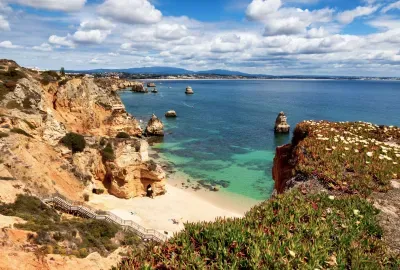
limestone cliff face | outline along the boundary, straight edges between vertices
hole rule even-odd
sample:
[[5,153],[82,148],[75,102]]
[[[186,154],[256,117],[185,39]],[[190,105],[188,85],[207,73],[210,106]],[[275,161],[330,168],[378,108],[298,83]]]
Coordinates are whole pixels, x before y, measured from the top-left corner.
[[294,176],[292,171],[294,167],[291,163],[292,155],[292,144],[287,144],[276,148],[276,153],[274,159],[274,163],[272,171],[272,175],[275,182],[274,190],[279,194],[284,192],[286,188],[288,181]]
[[[9,187],[12,189],[47,196],[53,193],[59,193],[73,200],[82,200],[83,194],[88,192],[92,187],[103,188],[113,194],[122,198],[127,198],[144,195],[148,185],[151,185],[156,195],[165,193],[165,174],[159,166],[154,166],[148,160],[147,143],[138,139],[122,140],[112,139],[120,132],[126,132],[134,138],[142,136],[142,130],[134,117],[127,113],[116,91],[129,87],[143,87],[144,84],[112,78],[95,79],[88,76],[61,76],[54,72],[38,72],[20,67],[14,61],[0,60],[0,161],[7,173],[20,182]],[[86,147],[82,153],[74,153],[60,144],[60,140],[67,132],[74,132],[85,135]],[[116,158],[114,162],[105,162],[102,157],[102,146],[100,142],[102,137],[113,142]],[[10,191],[3,185],[10,184],[0,180],[0,197],[4,197]]]
[[142,132],[138,122],[131,115],[127,114],[123,105],[118,96],[113,90],[115,85],[110,86],[110,88],[106,88],[100,87],[96,84],[94,79],[84,77],[70,80],[62,86],[58,87],[55,92],[51,87],[47,88],[49,92],[53,92],[52,105],[53,109],[56,113],[62,122],[66,123],[67,127],[71,130],[79,133],[95,135],[103,135],[114,136],[120,132],[125,132],[133,136],[140,136]]
[[301,130],[296,128],[293,134],[292,143],[286,145],[280,146],[276,148],[276,153],[273,162],[272,175],[275,183],[274,188],[274,192],[280,194],[291,188],[300,182],[304,182],[303,175],[297,175],[294,171],[295,166],[297,161],[297,158],[294,150],[298,143],[304,139],[307,136],[301,132]]
[[121,198],[129,198],[146,195],[146,191],[149,185],[151,186],[154,192],[154,195],[160,195],[165,193],[165,187],[166,177],[165,173],[159,165],[149,161],[148,156],[148,142],[134,139],[136,140],[115,141],[114,143],[115,161],[105,163],[107,173],[104,179],[104,186],[108,189],[109,193]]

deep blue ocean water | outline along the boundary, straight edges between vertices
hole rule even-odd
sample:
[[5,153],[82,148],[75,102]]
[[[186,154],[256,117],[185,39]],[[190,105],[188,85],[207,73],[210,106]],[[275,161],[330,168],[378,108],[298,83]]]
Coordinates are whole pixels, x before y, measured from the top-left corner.
[[[230,182],[228,191],[260,200],[268,198],[272,192],[273,184],[271,175],[272,163],[276,146],[281,145],[290,141],[290,135],[275,136],[273,129],[278,112],[283,111],[287,114],[289,124],[294,128],[297,123],[303,120],[366,121],[381,124],[400,126],[400,82],[382,81],[308,81],[283,80],[275,81],[254,80],[198,81],[157,81],[158,94],[147,94],[133,93],[129,91],[121,92],[121,97],[128,112],[147,123],[153,113],[164,121],[166,134],[163,143],[155,146],[162,155],[175,165],[177,169],[186,173],[194,180],[225,180]],[[164,117],[165,112],[172,109],[177,111],[178,119],[168,119]],[[194,96],[185,95],[185,88],[190,85],[195,92]]]

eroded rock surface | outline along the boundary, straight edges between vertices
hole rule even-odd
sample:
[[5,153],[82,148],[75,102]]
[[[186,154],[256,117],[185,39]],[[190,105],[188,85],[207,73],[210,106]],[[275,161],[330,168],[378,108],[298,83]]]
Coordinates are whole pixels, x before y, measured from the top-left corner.
[[104,181],[104,186],[108,189],[110,194],[114,195],[120,198],[131,198],[139,196],[145,196],[147,188],[150,184],[154,192],[154,195],[160,195],[165,193],[166,174],[160,166],[149,160],[148,155],[148,142],[134,139],[135,140],[115,141],[114,146],[115,160],[111,162],[106,162],[106,168],[107,174]]
[[290,125],[287,122],[287,118],[284,112],[280,112],[276,120],[275,125],[275,132],[278,133],[289,133],[290,129]]
[[164,136],[164,126],[162,122],[157,116],[153,114],[151,119],[150,119],[146,128],[146,135],[151,136]]

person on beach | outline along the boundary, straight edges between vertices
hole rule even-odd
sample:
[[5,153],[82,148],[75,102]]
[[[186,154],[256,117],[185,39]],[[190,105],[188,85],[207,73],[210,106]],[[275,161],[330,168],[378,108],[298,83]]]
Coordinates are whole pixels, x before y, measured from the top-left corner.
[[149,197],[153,199],[154,199],[153,191],[151,185],[148,185],[147,190],[147,197]]

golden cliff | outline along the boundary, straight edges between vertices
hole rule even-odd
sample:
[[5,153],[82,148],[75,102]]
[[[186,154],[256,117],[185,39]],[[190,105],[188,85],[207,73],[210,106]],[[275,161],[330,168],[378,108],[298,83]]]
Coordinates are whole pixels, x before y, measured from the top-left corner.
[[[90,76],[74,75],[61,75],[55,72],[39,72],[23,68],[10,60],[0,60],[0,191],[0,198],[11,200],[19,193],[30,193],[47,196],[53,193],[59,193],[73,200],[82,200],[84,194],[90,194],[95,187],[122,198],[128,198],[145,195],[148,185],[152,186],[156,195],[165,193],[165,174],[159,166],[150,164],[147,154],[147,142],[140,139],[142,131],[137,120],[131,115],[127,113],[117,93],[118,90],[128,87],[144,87],[141,83],[109,78],[94,79]],[[87,147],[81,152],[73,153],[59,142],[69,131],[84,135]],[[102,153],[106,145],[113,149],[115,156],[113,160],[105,160]],[[130,139],[114,139],[118,133],[128,134]],[[13,181],[4,181],[5,177]]]

